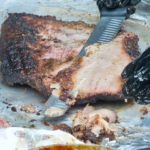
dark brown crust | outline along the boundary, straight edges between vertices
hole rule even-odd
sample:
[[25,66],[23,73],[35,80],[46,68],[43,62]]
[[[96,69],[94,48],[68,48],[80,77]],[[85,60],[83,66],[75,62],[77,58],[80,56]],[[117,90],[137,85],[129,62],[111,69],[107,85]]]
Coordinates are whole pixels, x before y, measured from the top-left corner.
[[54,79],[55,82],[60,83],[61,87],[61,90],[60,99],[64,101],[68,98],[72,98],[70,97],[69,96],[68,90],[72,90],[74,85],[74,84],[71,77],[73,76],[70,76],[74,73],[74,69],[72,68],[68,68],[58,73],[56,77]]
[[114,94],[108,93],[107,94],[103,93],[95,95],[91,95],[93,96],[89,95],[89,97],[87,94],[86,98],[79,97],[79,96],[76,98],[77,100],[76,104],[78,105],[79,104],[84,104],[89,103],[94,104],[98,102],[99,101],[106,101],[104,102],[109,101],[119,101],[124,99],[124,98],[121,92],[119,93]]
[[82,63],[82,59],[76,59],[78,60],[74,60],[73,64],[70,67],[59,72],[55,78],[53,80],[61,85],[61,90],[60,99],[64,101],[66,101],[67,98],[72,99],[73,97],[68,93],[71,89],[72,91],[74,86],[73,76],[72,76],[81,66],[80,64]]
[[[52,77],[50,70],[52,71],[61,64],[69,61],[73,59],[77,54],[77,52],[73,50],[67,55],[63,58],[53,59],[51,58],[46,60],[41,58],[45,53],[50,46],[46,44],[47,40],[40,37],[39,35],[42,31],[45,35],[49,35],[48,31],[46,30],[46,26],[53,25],[54,30],[57,32],[64,27],[69,30],[70,29],[76,31],[80,30],[84,31],[84,29],[90,31],[93,29],[94,25],[88,25],[82,22],[65,22],[60,20],[56,20],[56,18],[51,16],[39,16],[22,13],[20,14],[14,13],[9,15],[8,19],[3,23],[1,31],[0,44],[0,48],[2,64],[1,68],[3,74],[3,78],[6,83],[10,85],[19,84],[24,85],[24,84],[28,85],[37,90],[47,98],[51,93],[50,85]],[[47,39],[54,42],[56,46],[61,45],[61,41],[57,38]],[[79,46],[76,44],[74,49],[78,49]],[[80,44],[86,40],[85,38],[84,41],[80,41],[79,40]]]
[[124,43],[125,49],[128,55],[131,56],[131,57],[133,60],[139,56],[140,54],[140,52],[138,50],[139,46],[138,48],[138,43],[139,39],[137,35],[136,36],[132,36],[132,33],[130,33],[126,34],[126,37],[124,39]]

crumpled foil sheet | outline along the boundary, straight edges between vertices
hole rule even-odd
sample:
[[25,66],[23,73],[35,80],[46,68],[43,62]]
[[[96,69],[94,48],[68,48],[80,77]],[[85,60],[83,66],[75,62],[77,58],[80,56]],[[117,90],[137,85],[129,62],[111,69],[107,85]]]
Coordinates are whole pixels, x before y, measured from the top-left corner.
[[[2,79],[0,75],[0,118],[6,119],[12,126],[17,127],[30,127],[34,125],[37,130],[33,129],[26,129],[22,132],[28,133],[29,130],[36,135],[36,134],[41,133],[41,129],[48,129],[42,131],[49,133],[50,127],[44,125],[43,122],[44,118],[43,111],[45,107],[41,101],[44,99],[38,93],[27,87],[9,87],[2,82]],[[43,0],[0,0],[0,25],[6,19],[9,13],[18,13],[23,12],[40,15],[50,15],[54,16],[58,19],[70,21],[76,21],[80,20],[90,24],[96,24],[99,19],[99,12],[97,8],[96,4],[94,0]],[[102,108],[108,108],[114,110],[118,113],[119,118],[119,122],[117,125],[116,140],[112,141],[105,139],[102,143],[104,150],[107,146],[114,150],[146,150],[150,149],[150,113],[144,116],[144,119],[140,119],[141,115],[140,110],[143,106],[139,105],[135,103],[131,104],[126,104],[121,102],[119,103],[101,103],[95,106],[97,109]],[[150,44],[149,36],[150,34],[150,0],[142,0],[142,2],[137,6],[137,10],[136,14],[132,15],[130,19],[124,22],[125,30],[135,32],[139,37],[139,46],[141,51],[144,51]],[[72,121],[71,118],[73,113],[77,110],[83,107],[79,107],[77,108],[73,108],[67,115],[62,118],[58,120],[54,120],[48,121],[53,124],[62,123],[66,123],[70,125]],[[40,115],[21,112],[20,107],[24,104],[33,104],[36,106],[36,110],[40,112]],[[1,136],[6,136],[8,132],[16,131],[18,129],[11,129],[7,128],[9,129],[0,130],[0,138],[1,140]],[[12,107],[16,107],[16,112],[12,112]],[[7,103],[12,105],[8,107]],[[149,109],[150,109],[150,106],[145,106]],[[0,139],[0,145],[2,144]]]
[[84,145],[84,143],[76,139],[76,138],[69,134],[65,132],[59,130],[51,131],[39,129],[40,130],[32,129],[18,128],[8,127],[10,128],[6,128],[0,129],[0,149],[3,150],[33,150],[37,148],[42,147],[53,145],[61,144],[62,145]]

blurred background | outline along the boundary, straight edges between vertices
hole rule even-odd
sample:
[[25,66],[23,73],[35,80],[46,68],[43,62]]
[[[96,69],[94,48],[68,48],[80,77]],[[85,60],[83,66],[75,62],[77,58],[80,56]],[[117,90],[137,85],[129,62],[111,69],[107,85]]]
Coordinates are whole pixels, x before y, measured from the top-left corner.
[[[57,16],[57,18],[63,18],[64,20],[69,18],[71,20],[82,20],[89,23],[96,23],[99,17],[99,13],[98,9],[96,5],[96,1],[94,0],[0,0],[0,21],[1,23],[3,19],[2,18],[8,14],[6,13],[15,12],[21,12],[32,13],[42,15],[50,15]],[[131,17],[145,22],[150,22],[150,0],[142,0],[142,2],[137,6],[137,10],[136,14]]]

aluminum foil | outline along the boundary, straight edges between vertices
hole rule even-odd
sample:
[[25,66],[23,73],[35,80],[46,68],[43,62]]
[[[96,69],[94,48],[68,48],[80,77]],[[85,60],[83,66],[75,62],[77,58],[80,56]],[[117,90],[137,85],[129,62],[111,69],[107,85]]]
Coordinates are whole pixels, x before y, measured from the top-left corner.
[[[54,0],[17,0],[0,0],[0,24],[8,17],[8,13],[12,13],[16,12],[19,13],[23,12],[40,15],[50,15],[54,16],[58,19],[70,21],[76,21],[80,20],[90,24],[96,24],[100,17],[98,9],[94,0]],[[32,89],[28,87],[16,86],[18,87],[10,87],[6,85],[2,82],[2,78],[0,76],[0,118],[3,118],[9,122],[11,126],[18,127],[33,127],[40,130],[41,129],[51,130],[50,126],[45,125],[45,119],[43,113],[45,107],[43,102],[44,100],[37,92]],[[102,143],[103,148],[108,147],[115,150],[137,150],[150,149],[150,112],[141,119],[141,114],[140,110],[143,106],[137,104],[133,102],[129,103],[120,102],[106,103],[100,103],[96,105],[96,109],[103,108],[108,108],[116,111],[119,117],[119,123],[115,125],[117,126],[116,136],[116,140],[112,141],[105,139]],[[144,51],[150,44],[149,40],[150,30],[150,0],[143,0],[137,7],[137,12],[128,20],[123,23],[127,31],[135,32],[139,37],[139,46],[141,51]],[[47,120],[50,124],[65,123],[71,126],[72,120],[72,116],[77,109],[82,109],[82,106],[71,109],[68,114],[63,117],[56,120]],[[27,104],[33,104],[37,113],[28,113],[20,111],[21,106]],[[149,104],[146,108],[150,110]]]
[[[65,132],[58,130],[53,131],[49,131],[41,129],[37,130],[38,129],[29,129],[14,127],[10,127],[8,128],[0,129],[0,148],[4,150],[38,150],[37,148],[60,144],[63,145],[84,145],[84,143],[80,141],[71,135]],[[64,139],[65,137],[65,141]]]

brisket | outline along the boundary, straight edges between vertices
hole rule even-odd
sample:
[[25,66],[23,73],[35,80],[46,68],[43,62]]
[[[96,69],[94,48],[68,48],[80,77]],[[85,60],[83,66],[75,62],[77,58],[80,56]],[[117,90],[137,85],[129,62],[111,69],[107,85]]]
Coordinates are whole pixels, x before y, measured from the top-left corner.
[[[67,103],[70,105],[73,105],[77,102],[81,103],[94,102],[98,100],[110,101],[117,100],[125,99],[122,94],[122,87],[124,83],[123,79],[121,78],[121,74],[126,65],[127,65],[133,60],[140,54],[138,50],[138,37],[133,33],[122,33],[116,37],[112,42],[105,44],[99,45],[101,44],[95,44],[90,46],[86,48],[86,56],[85,56],[79,60],[75,61],[71,66],[59,72],[55,78],[55,85],[57,85],[58,89],[55,89],[55,93],[59,93],[61,99],[66,101],[67,97],[73,99]],[[61,91],[57,91],[61,89]]]
[[56,18],[49,16],[44,17],[40,16],[25,14],[10,14],[6,21],[3,23],[0,40],[0,47],[2,63],[1,67],[4,81],[10,85],[19,84],[24,85],[28,85],[40,92],[40,93],[46,97],[50,96],[52,91],[56,94],[57,93],[64,102],[68,98],[73,99],[67,104],[72,105],[78,100],[83,102],[99,100],[118,100],[123,99],[122,94],[122,87],[124,82],[121,78],[121,73],[126,65],[127,65],[139,55],[138,48],[138,37],[133,33],[121,33],[110,43],[101,45],[97,43],[86,48],[86,56],[78,60],[74,61],[75,58],[86,41],[94,27],[93,25],[88,25],[82,22],[65,22],[56,20]]

